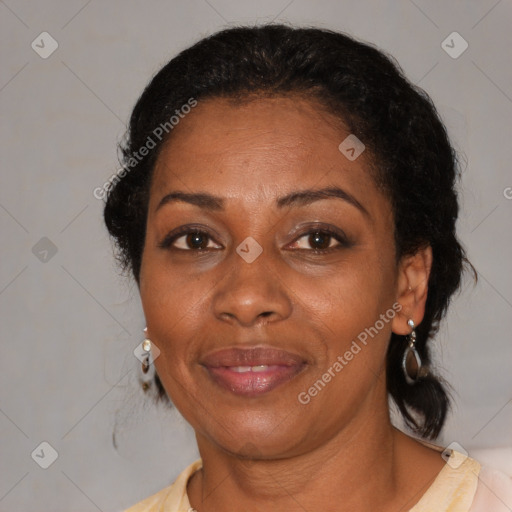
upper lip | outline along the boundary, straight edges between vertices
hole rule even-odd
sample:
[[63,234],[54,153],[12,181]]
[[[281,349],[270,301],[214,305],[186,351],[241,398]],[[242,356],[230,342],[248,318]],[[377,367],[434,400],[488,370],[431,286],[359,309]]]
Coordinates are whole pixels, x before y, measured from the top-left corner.
[[271,347],[259,346],[254,347],[235,347],[218,350],[208,354],[202,359],[201,364],[210,368],[224,367],[253,366],[264,365],[289,366],[303,365],[307,361],[302,357],[296,354],[283,350]]

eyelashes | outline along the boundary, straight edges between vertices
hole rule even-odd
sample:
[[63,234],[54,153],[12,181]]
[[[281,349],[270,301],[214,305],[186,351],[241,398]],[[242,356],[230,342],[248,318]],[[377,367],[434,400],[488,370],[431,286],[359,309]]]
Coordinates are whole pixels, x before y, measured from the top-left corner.
[[184,251],[205,251],[208,249],[204,247],[199,247],[187,249],[172,247],[176,240],[182,237],[186,237],[186,241],[192,241],[192,243],[197,243],[198,239],[212,239],[211,235],[207,232],[199,228],[195,228],[188,226],[178,228],[178,229],[168,234],[158,246],[164,249],[174,249]]
[[[183,226],[168,234],[158,245],[159,248],[176,251],[186,252],[203,253],[223,249],[221,245],[216,243],[210,233],[199,227],[187,226]],[[342,230],[329,226],[318,226],[311,227],[297,235],[291,245],[295,245],[301,240],[306,238],[306,244],[310,244],[310,248],[291,248],[295,251],[304,251],[316,254],[325,254],[342,249],[350,248],[353,244]],[[185,239],[178,244],[183,246],[181,248],[175,245],[181,238]],[[311,246],[316,244],[320,245],[320,248]],[[332,246],[333,241],[337,242]]]
[[[331,227],[326,226],[322,227],[310,228],[309,229],[299,234],[294,240],[293,244],[296,244],[299,240],[306,239],[306,243],[313,245],[319,241],[321,245],[328,247],[314,248],[305,248],[293,249],[295,250],[312,252],[316,254],[326,254],[334,251],[351,247],[353,244],[348,238],[343,231]],[[333,240],[338,243],[333,246],[331,244]],[[326,245],[325,243],[327,239],[328,243]]]

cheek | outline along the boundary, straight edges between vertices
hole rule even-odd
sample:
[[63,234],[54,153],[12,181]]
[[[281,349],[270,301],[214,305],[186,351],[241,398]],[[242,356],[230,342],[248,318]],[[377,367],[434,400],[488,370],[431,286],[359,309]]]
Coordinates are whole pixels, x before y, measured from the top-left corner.
[[[380,373],[385,363],[386,352],[391,333],[391,322],[396,313],[393,304],[395,303],[394,284],[396,277],[392,260],[385,262],[367,252],[364,257],[358,258],[329,278],[304,287],[302,291],[309,308],[306,314],[315,321],[323,332],[328,334],[325,359],[321,371],[325,373],[341,356],[343,371],[333,372],[339,377],[333,380],[343,387],[347,387],[347,382],[352,381],[350,387],[352,389],[371,381]],[[334,384],[333,389],[338,386]]]
[[179,384],[187,380],[188,371],[187,366],[194,357],[200,344],[199,332],[202,328],[203,321],[207,318],[209,307],[208,297],[215,283],[214,279],[207,273],[200,275],[190,275],[159,261],[159,256],[154,257],[147,255],[141,270],[140,291],[142,305],[152,341],[157,345],[161,352],[160,356],[155,362],[156,369],[168,393],[181,392]]
[[344,327],[349,330],[351,326],[367,326],[369,321],[374,322],[391,297],[393,279],[388,270],[384,271],[379,261],[366,251],[361,251],[344,264],[340,265],[329,275],[324,276],[320,279],[308,280],[298,280],[295,286],[296,294],[302,298],[302,302],[307,305],[310,312],[315,314],[312,318],[320,318],[328,325],[332,324],[340,328]]
[[322,404],[330,404],[338,409],[340,416],[348,415],[357,408],[358,401],[365,397],[382,377],[386,362],[386,354],[391,332],[391,322],[396,312],[393,308],[393,301],[386,288],[380,289],[373,284],[380,278],[377,274],[348,274],[342,279],[332,283],[329,293],[318,291],[314,298],[315,308],[309,311],[324,333],[328,333],[324,354],[315,375],[306,384],[305,393],[320,379],[328,383],[314,400],[318,415],[322,413]]
[[186,316],[197,314],[197,309],[201,307],[207,292],[211,287],[211,280],[204,276],[184,275],[179,269],[168,264],[159,257],[147,256],[142,267],[140,285],[140,295],[147,322],[151,325],[153,333],[160,326],[165,326],[167,331],[182,327],[179,321]]

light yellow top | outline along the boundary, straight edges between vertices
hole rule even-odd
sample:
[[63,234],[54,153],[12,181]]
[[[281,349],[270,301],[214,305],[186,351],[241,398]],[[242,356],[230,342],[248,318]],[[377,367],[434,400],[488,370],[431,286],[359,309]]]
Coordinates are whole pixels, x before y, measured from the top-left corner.
[[[512,512],[512,480],[502,472],[482,467],[477,461],[453,450],[445,465],[427,491],[409,512]],[[125,512],[193,512],[186,491],[188,481],[192,474],[203,466],[200,458],[187,467],[179,476],[174,483],[126,510]]]

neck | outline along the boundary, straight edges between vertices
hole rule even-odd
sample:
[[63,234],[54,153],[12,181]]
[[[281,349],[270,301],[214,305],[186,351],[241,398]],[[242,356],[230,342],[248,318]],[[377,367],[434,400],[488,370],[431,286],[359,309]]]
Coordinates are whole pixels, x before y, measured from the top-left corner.
[[203,469],[195,474],[189,483],[188,493],[192,506],[199,512],[207,512],[217,510],[303,510],[348,510],[362,512],[386,509],[385,503],[391,503],[398,493],[400,473],[397,469],[397,445],[404,444],[399,441],[402,435],[390,424],[387,402],[378,410],[374,407],[369,407],[333,436],[330,440],[307,452],[284,458],[245,461],[221,450],[201,435],[197,435],[199,449],[203,463]]

